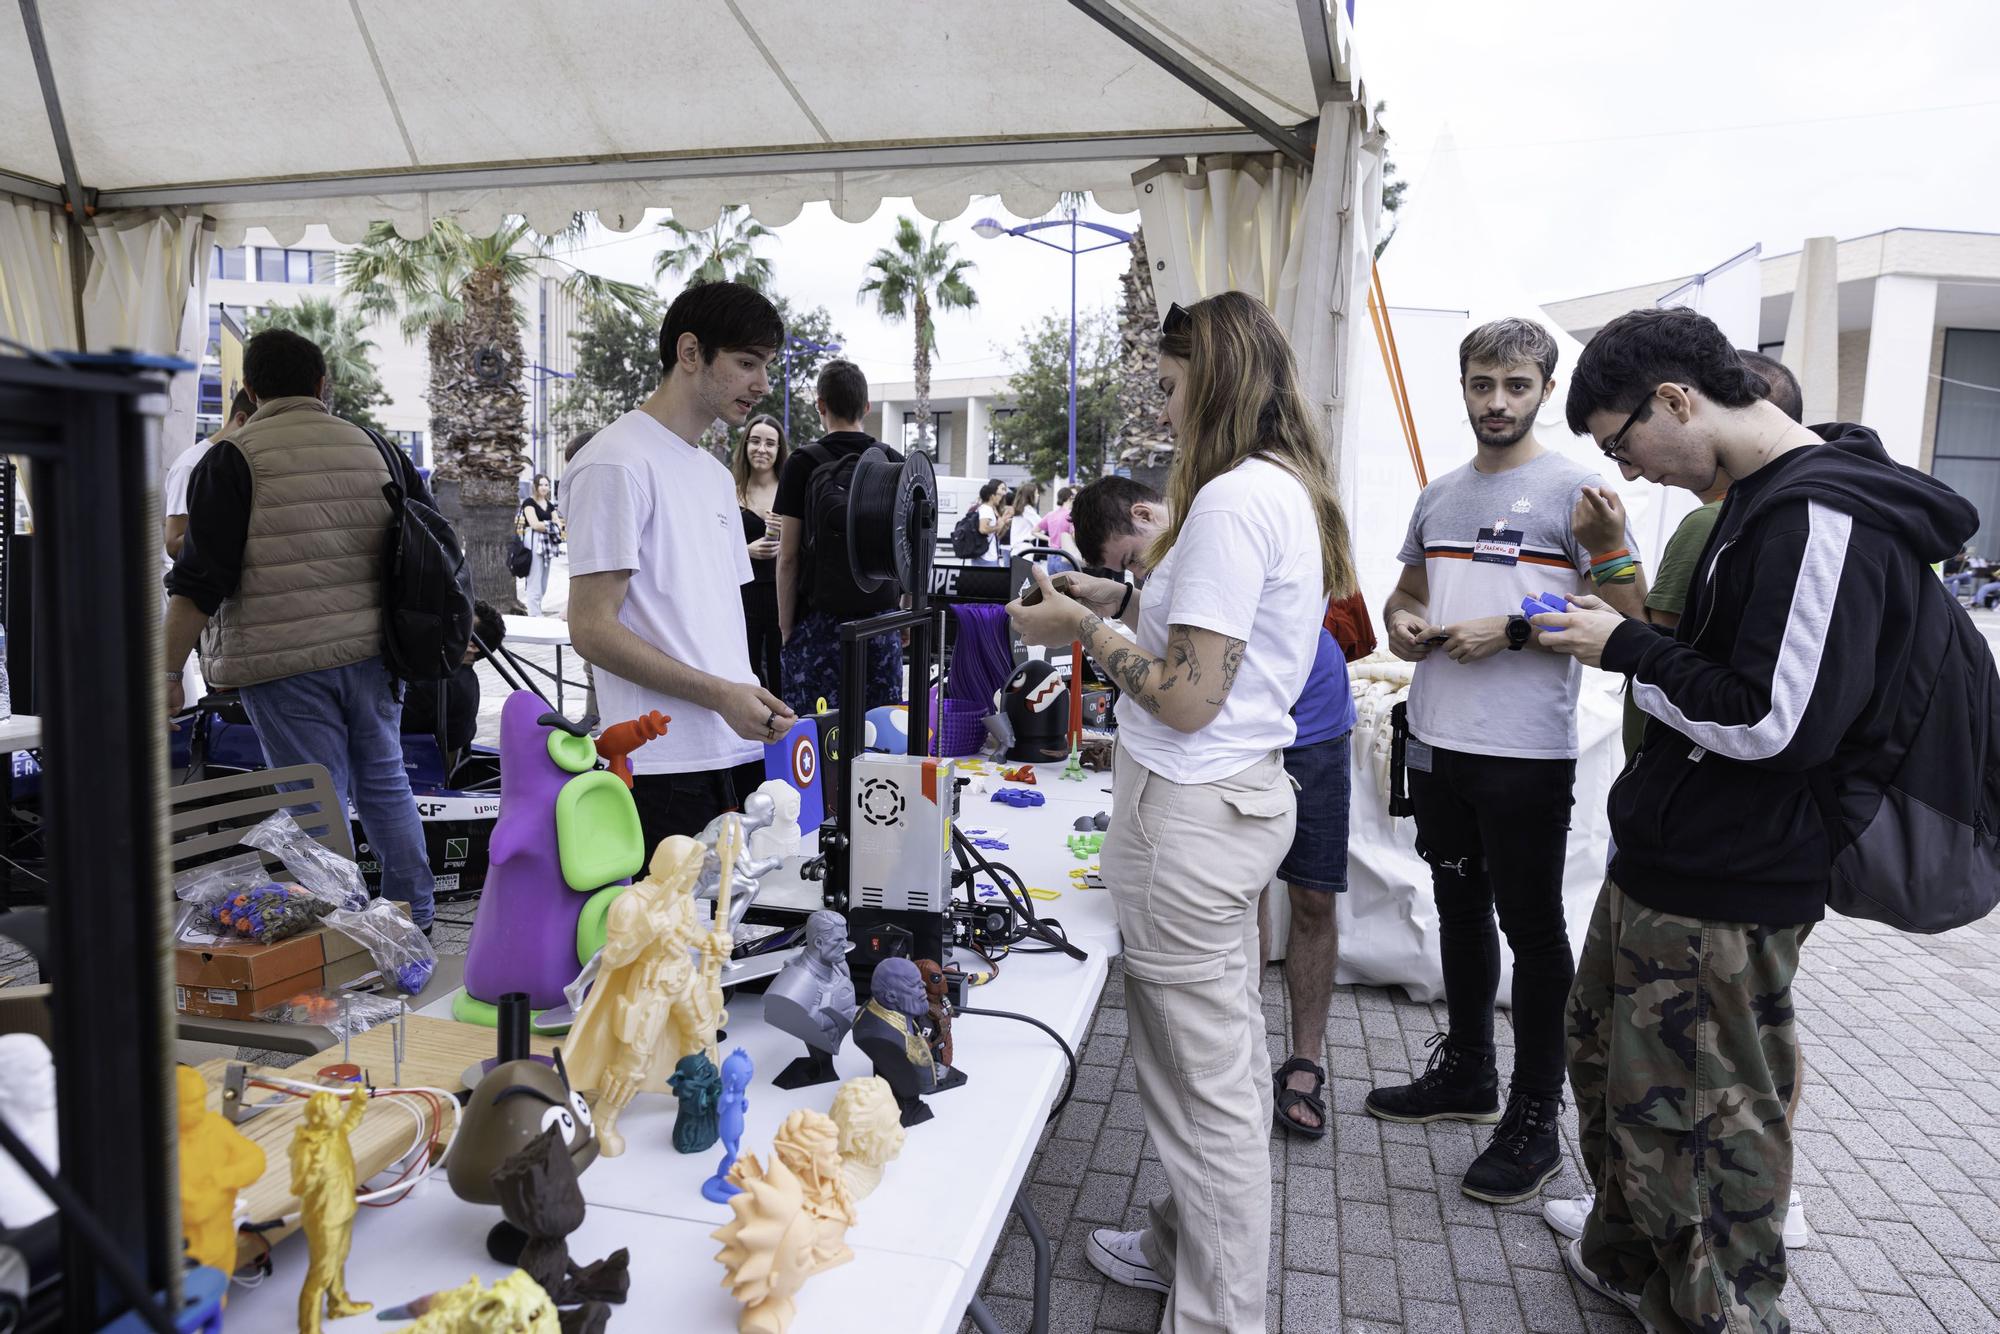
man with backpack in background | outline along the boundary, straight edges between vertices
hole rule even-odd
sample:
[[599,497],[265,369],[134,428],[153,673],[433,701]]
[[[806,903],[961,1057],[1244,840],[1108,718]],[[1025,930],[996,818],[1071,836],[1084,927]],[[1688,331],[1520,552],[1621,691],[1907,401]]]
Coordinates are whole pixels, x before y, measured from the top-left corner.
[[358,810],[367,841],[382,869],[382,896],[407,904],[412,920],[428,934],[433,914],[433,878],[401,747],[402,686],[385,660],[385,557],[388,530],[400,517],[384,493],[393,481],[410,500],[432,505],[427,487],[405,454],[385,450],[367,431],[330,414],[325,359],[316,344],[292,331],[276,329],[254,335],[244,347],[243,375],[257,409],[246,423],[213,445],[195,466],[189,481],[185,538],[166,584],[170,597],[165,626],[169,714],[183,708],[182,665],[199,640],[210,685],[237,689],[271,768],[317,763],[329,770],[335,793]]
[[1598,1193],[1581,1238],[1563,1252],[1577,1277],[1659,1330],[1782,1330],[1786,1255],[1780,1230],[1792,1179],[1792,1132],[1784,1115],[1798,1066],[1791,990],[1801,932],[1828,908],[1935,931],[1990,911],[1999,879],[1989,845],[1991,756],[1978,750],[2000,698],[1990,651],[1927,566],[1956,550],[1979,525],[1975,508],[1932,477],[1892,461],[1873,431],[1847,423],[1802,427],[1766,398],[1766,386],[1711,321],[1688,309],[1637,310],[1607,324],[1584,350],[1566,401],[1570,428],[1589,433],[1626,476],[1708,493],[1725,476],[1730,488],[1673,633],[1579,597],[1568,612],[1534,616],[1546,647],[1629,676],[1636,703],[1650,716],[1642,748],[1609,797],[1615,856],[1594,912],[1569,1005],[1568,1056],[1586,1171]]
[[[870,447],[882,448],[891,462],[901,463],[903,454],[880,443],[861,428],[869,408],[867,380],[859,367],[846,360],[833,360],[822,369],[817,384],[817,408],[829,431],[816,442],[794,452],[781,475],[773,511],[783,520],[776,568],[785,699],[801,712],[815,709],[822,698],[831,709],[840,704],[841,660],[840,623],[895,609],[901,593],[891,582],[875,592],[863,592],[854,581],[844,520],[857,459]],[[886,634],[867,641],[867,708],[897,702],[903,698],[901,644]]]

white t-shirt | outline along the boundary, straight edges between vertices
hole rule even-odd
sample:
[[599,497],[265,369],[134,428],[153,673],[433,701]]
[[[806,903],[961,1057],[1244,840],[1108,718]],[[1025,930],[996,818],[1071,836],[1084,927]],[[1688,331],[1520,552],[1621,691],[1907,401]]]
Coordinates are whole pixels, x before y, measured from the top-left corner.
[[[164,479],[162,515],[166,518],[188,515],[188,496],[192,472],[216,441],[217,436],[210,436],[195,443],[176,457],[170,465]],[[199,700],[206,692],[200,669],[198,654],[191,654],[183,666],[183,687],[187,700]],[[163,555],[164,570],[171,572],[173,560]]]
[[[667,655],[691,667],[729,681],[754,684],[739,587],[752,579],[732,477],[723,463],[685,442],[648,414],[634,409],[600,431],[571,464],[563,482],[572,577],[607,572],[632,571],[619,622]],[[762,745],[739,737],[718,714],[685,700],[659,693],[597,667],[595,676],[602,717],[611,724],[658,710],[672,718],[667,736],[642,746],[630,759],[634,773],[685,773],[721,769],[760,758]]]
[[1045,535],[1039,530],[1040,516],[1031,505],[1018,512],[1011,520],[1009,538],[1009,554],[1018,552],[1026,547],[1042,542]]
[[211,436],[195,443],[175,458],[167,470],[163,490],[163,517],[184,516],[188,514],[188,495],[192,472],[216,441],[216,437]]
[[1247,645],[1233,685],[1216,721],[1192,735],[1172,729],[1127,694],[1118,701],[1119,746],[1149,770],[1178,783],[1212,782],[1228,777],[1292,743],[1297,731],[1290,710],[1304,689],[1313,664],[1326,605],[1317,520],[1305,488],[1290,472],[1263,459],[1248,459],[1198,492],[1174,545],[1144,586],[1136,637],[1139,647],[1156,657],[1165,655],[1171,624],[1209,630]]
[[981,559],[992,561],[999,559],[998,540],[1000,535],[998,531],[998,512],[995,506],[987,503],[981,503],[978,510],[982,531],[992,529],[988,536],[986,549]]

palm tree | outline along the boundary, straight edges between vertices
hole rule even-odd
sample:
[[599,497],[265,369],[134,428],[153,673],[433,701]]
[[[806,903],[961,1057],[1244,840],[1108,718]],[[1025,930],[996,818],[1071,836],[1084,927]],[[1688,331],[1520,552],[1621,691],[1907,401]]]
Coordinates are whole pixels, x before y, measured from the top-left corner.
[[859,290],[859,296],[875,295],[877,310],[890,322],[914,316],[915,351],[913,364],[919,448],[930,448],[930,369],[936,341],[932,310],[972,309],[979,298],[963,277],[975,267],[971,261],[953,258],[956,245],[940,240],[941,224],[936,224],[926,239],[914,221],[906,216],[899,216],[893,246],[881,248],[868,264],[868,279]]
[[[518,481],[528,457],[524,425],[526,361],[519,332],[525,314],[513,291],[536,276],[536,261],[554,258],[547,240],[515,218],[491,236],[474,237],[452,220],[439,220],[421,237],[405,240],[388,223],[371,225],[362,246],[340,257],[340,278],[365,315],[397,318],[405,339],[424,338],[429,356],[429,405],[437,479],[457,485],[460,529],[478,594],[506,610],[519,608],[505,560],[518,500]],[[588,274],[571,267],[562,289],[586,302],[610,302],[652,316],[658,303],[649,289]]]
[[280,328],[296,332],[320,347],[332,385],[332,411],[338,416],[379,433],[385,430],[370,409],[389,400],[372,355],[376,345],[366,337],[363,317],[356,311],[342,311],[334,300],[318,296],[307,296],[294,304],[275,306],[248,321],[247,332],[252,336],[269,329]]
[[777,235],[750,217],[744,205],[726,205],[711,228],[693,230],[673,217],[660,222],[660,228],[670,233],[680,244],[656,253],[654,264],[655,279],[685,274],[689,285],[717,281],[734,281],[761,291],[767,290],[774,271],[770,261],[754,252],[755,243]]

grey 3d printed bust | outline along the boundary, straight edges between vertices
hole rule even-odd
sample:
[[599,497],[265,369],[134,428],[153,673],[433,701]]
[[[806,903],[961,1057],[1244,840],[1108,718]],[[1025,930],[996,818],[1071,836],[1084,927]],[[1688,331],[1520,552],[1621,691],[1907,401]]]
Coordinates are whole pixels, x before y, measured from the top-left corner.
[[807,921],[805,948],[786,965],[767,989],[764,1004],[765,1019],[774,1027],[803,1041],[808,1054],[792,1062],[772,1081],[776,1087],[791,1089],[835,1080],[833,1058],[855,1020],[857,999],[846,960],[849,943],[844,919],[834,911],[814,912]]

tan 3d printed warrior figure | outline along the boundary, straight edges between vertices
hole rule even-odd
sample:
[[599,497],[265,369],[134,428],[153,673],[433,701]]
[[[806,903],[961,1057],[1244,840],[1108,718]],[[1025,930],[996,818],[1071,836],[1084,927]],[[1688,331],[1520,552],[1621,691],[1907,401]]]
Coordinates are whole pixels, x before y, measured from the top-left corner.
[[[695,911],[691,893],[707,849],[693,839],[674,835],[662,841],[651,859],[648,876],[615,899],[607,914],[607,934],[598,976],[562,1049],[572,1088],[595,1091],[596,1133],[603,1156],[619,1156],[625,1145],[615,1123],[641,1089],[661,1089],[681,1057],[709,1048],[726,1018],[718,979],[720,964],[732,949],[728,930],[709,931]],[[696,968],[692,951],[701,953],[702,967]]]

